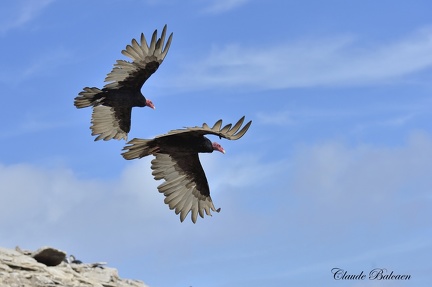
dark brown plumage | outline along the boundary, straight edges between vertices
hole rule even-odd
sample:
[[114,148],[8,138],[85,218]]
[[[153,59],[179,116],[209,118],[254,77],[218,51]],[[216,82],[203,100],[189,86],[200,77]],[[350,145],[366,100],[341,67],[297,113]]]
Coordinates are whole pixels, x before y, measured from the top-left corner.
[[158,186],[158,190],[165,195],[165,203],[169,205],[170,209],[175,209],[175,213],[180,215],[180,219],[182,222],[190,211],[191,213],[191,219],[195,224],[198,214],[203,218],[205,213],[211,215],[210,210],[219,212],[220,209],[216,209],[211,199],[209,186],[203,169],[200,162],[198,154],[202,152],[210,153],[216,150],[225,153],[224,149],[217,143],[213,143],[203,135],[211,134],[231,140],[236,140],[242,137],[247,131],[252,122],[250,121],[240,130],[244,120],[243,116],[235,125],[229,124],[221,128],[222,120],[217,121],[211,129],[205,122],[202,127],[192,127],[170,131],[166,134],[158,136],[153,139],[133,139],[122,149],[126,151],[121,155],[128,160],[145,157],[151,154],[155,156],[151,163],[152,173],[156,180],[165,179],[164,183]]
[[143,33],[141,35],[141,45],[134,38],[131,43],[121,53],[133,60],[132,62],[121,60],[117,60],[112,70],[105,79],[106,85],[101,89],[94,87],[85,87],[75,99],[74,104],[77,108],[93,107],[92,122],[91,130],[93,135],[98,135],[94,140],[126,139],[131,127],[131,115],[132,107],[143,107],[148,106],[154,109],[153,103],[149,100],[145,98],[141,91],[142,86],[146,81],[158,68],[163,61],[169,49],[172,38],[172,32],[164,46],[167,25],[165,25],[162,32],[161,37],[157,40],[157,29],[153,33],[150,45],[148,45]]

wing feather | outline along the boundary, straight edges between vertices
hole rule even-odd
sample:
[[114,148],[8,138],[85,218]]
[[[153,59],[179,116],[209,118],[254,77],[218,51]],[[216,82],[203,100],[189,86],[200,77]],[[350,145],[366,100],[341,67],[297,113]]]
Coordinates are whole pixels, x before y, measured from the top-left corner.
[[92,131],[92,135],[98,135],[95,139],[95,141],[102,139],[104,140],[117,139],[123,139],[127,140],[127,136],[130,126],[131,108],[123,110],[101,105],[98,105],[93,108],[92,118],[91,122],[92,126],[90,127]]
[[[135,50],[133,46],[129,45],[126,46],[126,50],[125,54],[131,58],[134,59],[140,59],[142,57],[137,50]],[[132,43],[136,42],[134,38],[132,41]]]
[[233,124],[228,124],[225,126],[221,129],[220,128],[220,133],[225,134],[229,131],[232,125]]
[[162,178],[166,181],[158,186],[158,190],[165,195],[164,203],[168,204],[169,208],[174,210],[176,214],[180,214],[180,220],[184,221],[188,214],[191,213],[191,220],[195,223],[198,215],[203,218],[205,213],[211,217],[211,211],[219,212],[214,206],[210,196],[207,180],[199,160],[198,154],[192,154],[172,155],[156,153],[151,163],[151,167],[153,171],[153,175],[157,174],[158,178]]
[[222,120],[221,119],[217,121],[211,129],[214,130],[220,130],[220,128],[222,124]]
[[233,140],[235,140],[239,139],[246,133],[250,126],[252,122],[253,121],[249,121],[240,131],[235,134],[232,135],[228,134],[230,133],[226,134],[226,138]]
[[162,31],[161,36],[157,43],[157,47],[156,48],[158,53],[161,54],[163,50],[161,49],[163,49],[163,45],[161,45],[165,42],[166,32],[166,27],[165,25]]
[[155,30],[152,36],[151,42],[149,48],[149,54],[153,54],[155,51],[156,44],[157,40],[157,30]]
[[231,136],[237,132],[240,128],[242,125],[244,121],[244,117],[245,119],[244,115],[227,133],[227,134]]
[[188,213],[192,211],[192,218],[191,216],[192,222],[194,217],[195,217],[196,219],[196,215],[194,216],[192,207],[195,202],[197,202],[197,200],[195,200],[194,201],[192,191],[184,196],[182,200],[179,204],[180,214],[180,218],[182,222],[186,217]]
[[163,49],[162,54],[161,52],[161,57],[164,58],[165,58],[166,54],[167,54],[171,44],[172,40],[172,38],[173,34],[171,32],[170,36],[169,36],[164,48]]
[[135,51],[138,56],[138,58],[144,58],[146,54],[143,53],[143,51],[140,46],[136,40],[137,39],[132,39],[132,42],[131,40],[133,50]]
[[157,30],[154,31],[149,46],[143,33],[141,34],[140,45],[136,39],[132,39],[131,44],[127,45],[125,49],[120,52],[131,59],[132,59],[132,62],[121,60],[116,61],[112,70],[106,77],[104,81],[108,83],[103,88],[116,89],[123,87],[129,87],[140,88],[145,82],[158,68],[163,61],[170,47],[173,33],[171,33],[166,44],[164,44],[167,26],[165,25],[160,38],[157,38]]

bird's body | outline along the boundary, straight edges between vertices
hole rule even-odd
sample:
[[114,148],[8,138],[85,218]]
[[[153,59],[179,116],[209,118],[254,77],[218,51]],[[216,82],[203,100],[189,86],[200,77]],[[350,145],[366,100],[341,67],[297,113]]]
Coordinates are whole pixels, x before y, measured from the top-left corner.
[[156,156],[151,162],[152,174],[156,180],[165,179],[164,183],[158,186],[158,190],[165,195],[165,203],[169,205],[170,209],[175,209],[176,214],[180,214],[180,220],[183,221],[189,212],[192,212],[191,219],[195,223],[198,215],[204,218],[204,211],[207,215],[211,215],[210,210],[220,212],[214,206],[210,195],[210,191],[206,176],[199,159],[198,153],[210,153],[216,150],[224,153],[225,151],[218,143],[212,142],[204,135],[211,134],[231,140],[236,140],[242,137],[248,129],[251,123],[249,121],[240,131],[244,118],[243,116],[232,128],[230,123],[221,129],[221,119],[211,128],[206,124],[201,127],[194,127],[171,131],[164,135],[157,136],[153,139],[132,139],[125,148],[126,152],[122,154],[125,159],[129,159],[141,158],[150,155]]
[[92,135],[97,135],[96,140],[102,139],[109,140],[113,138],[118,139],[127,139],[131,124],[131,112],[133,107],[143,107],[147,106],[154,109],[154,104],[141,93],[141,88],[146,81],[158,68],[163,61],[169,49],[172,38],[172,33],[169,37],[164,47],[166,32],[166,24],[160,38],[157,40],[157,30],[153,33],[150,45],[148,45],[143,34],[141,34],[141,45],[133,38],[131,45],[127,45],[126,49],[121,52],[131,58],[132,62],[122,60],[118,60],[111,71],[105,79],[106,85],[101,89],[94,87],[85,87],[75,99],[74,105],[78,108],[93,107],[92,122]]
[[188,134],[179,134],[177,135],[171,135],[163,137],[158,137],[153,140],[149,141],[148,145],[152,151],[149,155],[155,152],[167,154],[186,153],[209,153],[213,152],[212,142],[207,138],[203,136],[192,135]]
[[132,88],[112,89],[108,89],[104,88],[101,92],[96,95],[95,100],[98,101],[99,99],[99,104],[106,106],[113,107],[146,107],[146,99],[139,90]]

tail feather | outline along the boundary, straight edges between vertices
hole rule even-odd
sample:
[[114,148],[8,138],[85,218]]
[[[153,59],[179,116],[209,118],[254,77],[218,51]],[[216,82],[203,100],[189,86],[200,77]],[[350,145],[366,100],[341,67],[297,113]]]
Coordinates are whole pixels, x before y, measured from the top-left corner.
[[123,148],[123,150],[127,150],[121,154],[125,159],[129,160],[133,159],[140,158],[150,155],[158,151],[159,148],[156,146],[154,140],[139,139],[135,138],[127,143],[128,145]]
[[81,91],[74,101],[74,105],[78,108],[83,108],[91,106],[95,106],[99,104],[99,102],[104,98],[99,95],[103,91],[99,89],[94,87],[93,88],[85,87],[83,91]]

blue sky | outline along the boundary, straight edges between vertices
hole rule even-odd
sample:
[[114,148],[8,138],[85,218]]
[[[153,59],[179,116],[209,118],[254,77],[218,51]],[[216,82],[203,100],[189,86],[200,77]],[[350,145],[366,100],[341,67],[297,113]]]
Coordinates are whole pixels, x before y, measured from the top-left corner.
[[[87,262],[104,261],[119,270],[120,276],[141,280],[151,287],[312,286],[429,286],[431,280],[432,220],[432,22],[430,1],[346,1],[222,0],[204,1],[142,0],[102,1],[19,0],[0,3],[0,40],[2,45],[0,79],[1,94],[0,119],[4,124],[0,136],[0,222],[0,246],[33,249],[47,244],[62,249]],[[149,138],[172,129],[214,122],[219,119],[231,124],[244,115],[254,122],[247,134],[238,141],[219,141],[227,152],[202,155],[201,159],[210,184],[214,205],[222,211],[193,223],[189,220],[183,222],[166,206],[151,175],[150,158],[126,162],[120,155],[124,141],[94,142],[89,132],[91,109],[76,110],[72,100],[86,86],[103,86],[103,80],[117,59],[125,59],[120,51],[143,31],[148,38],[155,29],[161,30],[165,23],[174,35],[170,50],[161,67],[148,81],[142,90],[158,109],[134,109],[130,137]],[[335,281],[330,270],[337,266],[353,274],[383,268],[412,276],[410,281]]]

